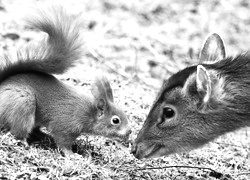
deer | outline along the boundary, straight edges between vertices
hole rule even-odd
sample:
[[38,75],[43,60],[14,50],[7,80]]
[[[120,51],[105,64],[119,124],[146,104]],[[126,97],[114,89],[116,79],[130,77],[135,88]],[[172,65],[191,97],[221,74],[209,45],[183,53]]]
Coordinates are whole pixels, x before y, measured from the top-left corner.
[[188,152],[201,147],[208,143],[225,134],[239,129],[245,127],[250,126],[250,53],[242,53],[234,57],[226,55],[225,47],[222,38],[217,34],[213,32],[206,40],[202,48],[198,59],[200,63],[193,65],[181,70],[164,81],[162,86],[142,127],[132,145],[131,151],[135,157],[139,159],[146,158],[155,158],[165,156],[176,153]]

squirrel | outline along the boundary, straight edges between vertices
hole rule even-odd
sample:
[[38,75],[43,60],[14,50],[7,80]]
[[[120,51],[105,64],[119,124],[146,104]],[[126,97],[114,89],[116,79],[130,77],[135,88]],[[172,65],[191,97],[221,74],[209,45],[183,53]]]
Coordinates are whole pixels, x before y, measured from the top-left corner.
[[175,153],[187,152],[200,147],[220,136],[226,133],[234,131],[240,128],[250,126],[250,53],[241,54],[235,57],[226,57],[225,47],[223,41],[219,35],[214,33],[207,38],[200,53],[198,65],[189,66],[173,75],[163,83],[162,87],[145,121],[145,122],[132,146],[131,151],[137,159],[150,158],[165,156]]
[[92,85],[91,91],[93,96],[83,94],[77,91],[70,86],[65,84],[56,78],[53,74],[61,74],[65,72],[76,64],[82,56],[83,41],[81,37],[81,32],[80,27],[82,23],[80,16],[68,15],[62,6],[53,6],[45,10],[37,10],[37,14],[29,17],[26,21],[29,26],[39,30],[48,34],[48,38],[40,42],[36,45],[32,44],[25,48],[17,49],[17,53],[13,56],[8,54],[1,58],[0,79],[0,128],[10,131],[16,138],[26,142],[31,134],[43,134],[40,128],[45,126],[54,139],[58,147],[67,152],[71,152],[71,146],[75,139],[82,133],[103,136],[123,142],[127,140],[131,132],[129,122],[124,112],[115,104],[111,86],[106,77],[99,77]]

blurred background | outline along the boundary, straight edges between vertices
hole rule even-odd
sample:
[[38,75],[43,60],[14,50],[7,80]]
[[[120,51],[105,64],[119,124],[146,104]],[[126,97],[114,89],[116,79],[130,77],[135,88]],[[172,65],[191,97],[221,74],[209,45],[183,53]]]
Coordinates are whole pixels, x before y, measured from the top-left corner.
[[[69,13],[81,14],[85,26],[81,28],[85,38],[86,45],[85,54],[80,65],[59,77],[62,81],[74,85],[82,90],[86,91],[97,73],[105,74],[110,79],[114,92],[115,100],[125,111],[131,121],[133,129],[132,138],[135,138],[145,119],[164,79],[189,65],[197,64],[200,50],[208,34],[216,32],[221,36],[225,43],[227,56],[234,56],[239,53],[245,52],[250,49],[250,1],[245,0],[142,0],[57,0],[41,0],[37,2],[57,3],[63,5]],[[10,173],[25,173],[36,177],[41,176],[46,179],[67,179],[71,177],[86,177],[86,179],[220,179],[250,179],[250,152],[249,127],[245,129],[223,136],[202,148],[188,153],[150,160],[135,160],[128,150],[124,151],[98,137],[91,139],[84,137],[83,150],[89,151],[93,158],[90,164],[82,160],[66,161],[62,160],[61,156],[53,152],[50,154],[46,151],[36,148],[28,151],[13,145],[13,138],[1,140],[0,153],[0,180],[2,167],[2,173],[9,177]],[[45,35],[28,27],[20,21],[25,13],[28,17],[35,0],[0,0],[0,54],[7,52],[12,52],[15,48],[24,46],[28,43],[39,42]],[[157,167],[166,165],[202,166],[211,168],[228,175],[222,177],[212,171],[204,171],[197,169],[159,168],[153,170],[147,167]],[[41,171],[36,169],[38,165],[42,167]]]
[[[82,61],[86,64],[88,60],[100,65],[102,69],[114,73],[114,72],[125,78],[137,78],[157,88],[160,86],[162,79],[169,77],[172,74],[188,65],[197,63],[197,57],[206,36],[211,33],[216,32],[225,40],[227,54],[232,55],[249,50],[250,40],[249,36],[250,28],[250,2],[247,0],[212,0],[208,1],[204,0],[191,0],[187,1],[179,0],[81,0],[70,1],[64,0],[56,2],[65,5],[69,12],[76,13],[82,13],[85,24],[83,31],[86,41],[86,58]],[[27,13],[27,7],[31,6],[35,1],[27,0],[23,1],[13,0],[0,0],[0,9],[1,21],[0,26],[1,50],[8,50],[17,44],[22,44],[33,39],[37,39],[37,34],[21,26],[16,22],[17,18],[12,14],[18,14],[18,18],[23,12]],[[57,1],[46,1],[52,3]]]

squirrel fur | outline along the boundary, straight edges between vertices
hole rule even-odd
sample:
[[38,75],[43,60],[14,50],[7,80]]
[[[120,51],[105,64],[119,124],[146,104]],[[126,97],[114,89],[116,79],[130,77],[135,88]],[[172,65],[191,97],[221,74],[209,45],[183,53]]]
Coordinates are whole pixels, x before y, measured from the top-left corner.
[[1,58],[2,63],[0,71],[0,119],[1,129],[6,129],[19,139],[26,141],[30,134],[41,133],[40,127],[46,127],[53,137],[57,145],[63,149],[70,150],[74,140],[82,133],[97,135],[123,140],[127,138],[130,132],[128,120],[124,112],[114,104],[113,96],[111,87],[107,79],[103,77],[97,79],[92,86],[92,92],[93,96],[87,96],[80,93],[57,79],[51,74],[62,74],[75,65],[82,57],[84,44],[81,35],[81,28],[82,22],[79,17],[72,15],[68,15],[62,7],[58,6],[54,6],[46,10],[38,10],[37,14],[27,20],[28,25],[48,34],[48,38],[42,41],[37,45],[32,44],[25,48],[18,49],[16,55],[6,55]]

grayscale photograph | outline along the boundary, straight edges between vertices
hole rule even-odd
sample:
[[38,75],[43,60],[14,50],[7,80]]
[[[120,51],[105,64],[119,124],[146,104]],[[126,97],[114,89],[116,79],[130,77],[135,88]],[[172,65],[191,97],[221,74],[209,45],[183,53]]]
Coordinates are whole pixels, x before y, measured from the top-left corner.
[[250,180],[250,1],[246,0],[131,0],[18,0],[0,0],[0,180]]

